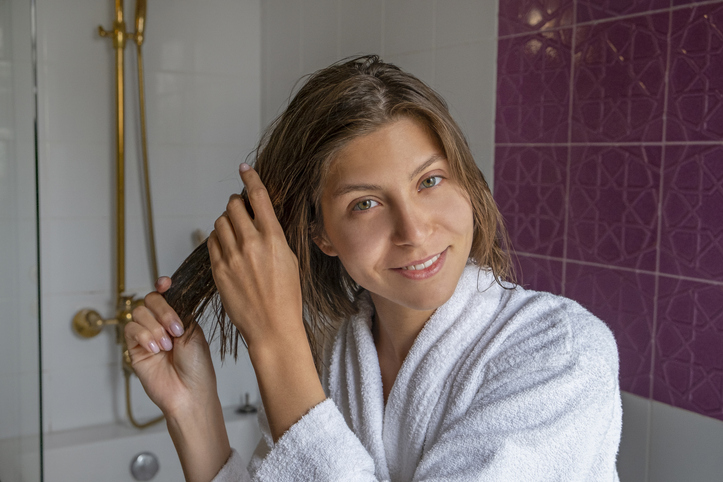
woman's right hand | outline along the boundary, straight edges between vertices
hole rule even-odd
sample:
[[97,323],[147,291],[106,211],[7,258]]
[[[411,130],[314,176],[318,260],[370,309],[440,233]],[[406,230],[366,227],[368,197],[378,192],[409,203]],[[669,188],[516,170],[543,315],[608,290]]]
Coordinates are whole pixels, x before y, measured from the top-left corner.
[[230,456],[231,452],[216,384],[216,379],[209,348],[203,333],[199,327],[184,333],[179,317],[161,295],[171,287],[171,279],[163,277],[156,282],[156,290],[145,297],[145,306],[133,309],[133,321],[126,325],[125,336],[133,368],[149,397],[165,413],[168,429],[179,456],[186,482],[209,481],[218,473]]
[[133,309],[133,321],[127,324],[125,330],[125,337],[134,370],[149,397],[163,412],[166,416],[187,412],[217,399],[216,379],[209,348],[202,330],[198,327],[185,333],[178,316],[161,295],[171,287],[171,280],[167,277],[160,277],[156,284],[156,291],[149,294],[144,298],[145,305]]

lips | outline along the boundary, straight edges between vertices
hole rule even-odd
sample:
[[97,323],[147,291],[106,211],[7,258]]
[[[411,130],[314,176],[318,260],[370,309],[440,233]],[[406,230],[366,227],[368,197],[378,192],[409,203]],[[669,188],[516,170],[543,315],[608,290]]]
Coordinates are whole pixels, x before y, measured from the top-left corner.
[[412,271],[417,270],[422,270],[427,268],[431,265],[438,260],[442,253],[437,254],[432,257],[421,263],[402,267],[401,270],[408,270]]

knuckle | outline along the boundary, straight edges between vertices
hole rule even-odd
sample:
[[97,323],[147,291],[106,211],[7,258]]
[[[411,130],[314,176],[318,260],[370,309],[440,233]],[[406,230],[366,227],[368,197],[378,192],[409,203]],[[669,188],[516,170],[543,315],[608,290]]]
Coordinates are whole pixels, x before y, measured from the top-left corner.
[[267,190],[264,186],[260,185],[259,186],[255,186],[249,189],[248,192],[249,197],[258,200],[262,199],[268,196],[268,194]]
[[[143,306],[138,306],[134,308],[133,309],[131,313],[134,320],[138,320],[142,315],[145,311],[143,311],[147,309]],[[145,297],[148,298],[148,296]],[[127,330],[127,325],[126,328]]]

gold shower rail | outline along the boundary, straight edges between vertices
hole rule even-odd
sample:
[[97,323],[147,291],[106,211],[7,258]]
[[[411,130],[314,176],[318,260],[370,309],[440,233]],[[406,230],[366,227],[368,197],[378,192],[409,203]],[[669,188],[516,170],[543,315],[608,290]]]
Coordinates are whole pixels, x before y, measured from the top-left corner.
[[139,113],[140,117],[143,169],[145,184],[146,214],[151,260],[152,284],[158,278],[158,274],[148,164],[142,51],[141,47],[144,40],[146,8],[146,0],[136,0],[135,17],[135,32],[127,32],[124,17],[124,0],[115,0],[115,18],[112,30],[106,30],[101,26],[97,27],[100,36],[112,39],[115,52],[116,74],[116,111],[117,117],[116,150],[116,316],[111,319],[104,319],[94,310],[84,309],[75,314],[73,321],[73,329],[83,337],[92,337],[100,333],[103,326],[112,325],[116,327],[117,342],[122,346],[122,363],[125,380],[126,408],[128,417],[132,425],[138,428],[144,428],[163,420],[163,416],[141,424],[136,421],[132,412],[130,397],[130,377],[133,372],[123,334],[125,325],[132,320],[131,312],[134,307],[142,305],[143,301],[125,293],[125,122],[125,111],[124,52],[127,39],[136,42],[138,73],[139,101],[140,105]]

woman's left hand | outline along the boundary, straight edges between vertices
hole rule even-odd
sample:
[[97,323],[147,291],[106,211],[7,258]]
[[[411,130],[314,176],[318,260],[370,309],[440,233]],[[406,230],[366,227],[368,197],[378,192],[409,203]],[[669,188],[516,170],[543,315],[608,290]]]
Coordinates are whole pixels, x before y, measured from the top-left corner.
[[260,345],[273,344],[280,339],[289,341],[290,337],[298,337],[306,343],[302,317],[302,299],[297,258],[288,245],[282,228],[277,219],[268,194],[257,173],[248,164],[241,164],[240,171],[255,217],[251,217],[240,194],[231,196],[224,214],[215,221],[215,229],[209,237],[208,244],[213,276],[224,307],[230,319],[240,332],[251,349]]
[[208,241],[213,276],[226,312],[246,341],[254,368],[272,437],[277,440],[308,411],[326,398],[316,371],[310,347],[304,329],[302,313],[302,300],[298,262],[287,242],[267,192],[256,172],[247,165],[242,163],[240,170],[255,217],[249,214],[241,197],[236,195],[229,200],[226,212],[218,219]]

